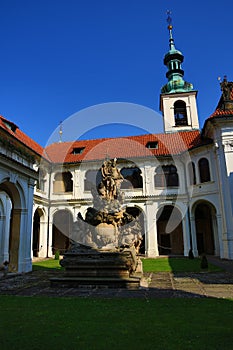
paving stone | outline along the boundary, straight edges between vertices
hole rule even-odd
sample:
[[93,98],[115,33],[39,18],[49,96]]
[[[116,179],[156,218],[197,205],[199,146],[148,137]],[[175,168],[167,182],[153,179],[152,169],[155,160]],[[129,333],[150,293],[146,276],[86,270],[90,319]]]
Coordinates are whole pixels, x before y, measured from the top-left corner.
[[0,276],[0,295],[14,295],[37,296],[66,297],[91,297],[114,298],[143,298],[147,300],[151,298],[203,298],[207,297],[224,298],[229,298],[233,299],[233,261],[221,261],[215,258],[212,262],[220,265],[226,269],[226,272],[202,273],[183,273],[175,274],[167,272],[151,273],[145,273],[142,282],[142,286],[136,290],[129,290],[121,288],[116,289],[112,288],[83,288],[63,288],[51,287],[50,282],[51,277],[59,276],[60,271],[36,271],[24,274],[10,274],[5,278]]

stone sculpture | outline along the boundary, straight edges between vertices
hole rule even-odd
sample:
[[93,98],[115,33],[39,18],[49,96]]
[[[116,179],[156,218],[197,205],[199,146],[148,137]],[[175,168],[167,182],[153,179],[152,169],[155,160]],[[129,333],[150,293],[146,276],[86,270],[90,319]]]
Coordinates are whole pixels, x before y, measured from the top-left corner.
[[124,194],[120,190],[121,183],[123,178],[116,165],[117,159],[105,160],[101,169],[102,180],[98,187],[92,189],[93,201],[93,207],[88,207],[85,218],[79,213],[76,220],[73,225],[71,244],[60,263],[65,269],[63,277],[55,278],[51,278],[51,286],[75,287],[102,288],[123,288],[134,289],[139,288],[142,275],[142,264],[138,256],[140,246],[142,238],[139,220],[128,213],[124,203]]
[[117,160],[116,158],[112,160],[105,160],[101,168],[102,180],[97,188],[92,188],[93,203],[93,207],[89,207],[86,213],[85,220],[82,216],[80,212],[77,216],[77,220],[74,222],[72,236],[71,248],[73,251],[78,244],[86,245],[96,249],[100,249],[105,250],[114,249],[118,250],[127,247],[134,247],[134,248],[138,254],[140,246],[142,240],[141,231],[139,220],[128,213],[123,205],[124,203],[124,193],[120,191],[121,182],[123,181],[123,177],[116,165]]

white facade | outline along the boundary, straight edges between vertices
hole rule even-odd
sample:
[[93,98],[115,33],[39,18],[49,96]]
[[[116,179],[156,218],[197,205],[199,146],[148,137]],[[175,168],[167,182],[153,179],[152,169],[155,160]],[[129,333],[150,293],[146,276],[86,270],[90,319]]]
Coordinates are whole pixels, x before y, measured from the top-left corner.
[[1,145],[0,152],[0,261],[2,262],[6,260],[10,263],[9,267],[10,271],[19,272],[26,272],[31,270],[31,241],[32,219],[32,206],[33,202],[34,186],[37,176],[32,163],[22,156],[18,156],[16,150],[10,150],[5,146]]
[[[163,119],[164,123],[164,133],[171,132],[179,131],[198,130],[199,128],[199,123],[196,102],[196,98],[197,92],[193,90],[192,92],[188,92],[180,94],[175,93],[171,94],[161,94],[161,105],[160,107],[164,117]],[[174,106],[175,102],[180,101],[180,100],[184,102],[186,106],[187,116],[187,125],[180,126],[177,128],[175,123],[174,114]]]
[[[180,255],[188,256],[190,248],[197,257],[200,253],[198,250],[197,223],[195,211],[198,206],[203,204],[207,206],[211,220],[210,239],[213,246],[209,253],[219,256],[223,258],[233,259],[233,251],[231,248],[231,234],[228,228],[232,227],[232,215],[228,215],[232,208],[224,202],[225,208],[222,202],[223,190],[219,178],[219,171],[225,170],[221,167],[216,167],[218,156],[218,151],[214,144],[210,144],[196,148],[186,154],[176,157],[166,157],[160,160],[160,164],[173,164],[176,166],[179,178],[179,186],[163,187],[156,187],[154,179],[158,163],[158,159],[152,159],[145,161],[142,159],[137,159],[137,167],[141,169],[142,183],[142,188],[124,189],[125,195],[125,205],[131,208],[134,207],[140,209],[144,224],[143,231],[145,235],[145,255],[151,257],[155,257],[161,254],[159,250],[163,251],[158,241],[159,239],[158,226],[159,212],[166,206],[177,209],[180,214],[181,228],[178,234],[182,235],[182,252],[178,249]],[[48,177],[47,182],[50,176],[50,206],[45,201],[42,206],[42,196],[37,190],[34,200],[34,210],[39,208],[43,213],[41,221],[41,232],[39,238],[40,249],[37,256],[45,256],[46,251],[49,257],[54,253],[53,248],[53,220],[56,213],[60,213],[66,211],[72,217],[73,223],[80,212],[84,218],[87,208],[92,206],[92,196],[90,191],[85,191],[85,172],[91,168],[98,170],[99,162],[80,167],[79,163],[66,168],[71,173],[73,182],[73,191],[65,193],[53,193],[53,185],[56,169]],[[210,179],[202,183],[199,170],[199,161],[203,158],[207,160],[209,165]],[[190,184],[190,176],[188,170],[188,165],[191,160],[194,164],[196,175],[196,184]],[[49,222],[43,219],[48,217],[46,216],[49,209]],[[125,164],[119,164],[119,170],[127,165]],[[230,199],[229,192],[227,192],[228,198]],[[168,232],[169,236],[169,228],[165,228]],[[62,233],[66,236],[66,231]],[[172,242],[168,248],[171,248]],[[44,192],[43,196],[47,197]]]

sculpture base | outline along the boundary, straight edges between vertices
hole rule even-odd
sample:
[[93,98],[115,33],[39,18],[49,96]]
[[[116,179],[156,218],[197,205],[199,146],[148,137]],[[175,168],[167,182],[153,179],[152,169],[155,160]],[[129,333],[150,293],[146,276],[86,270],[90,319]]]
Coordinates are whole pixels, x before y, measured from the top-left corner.
[[123,288],[133,290],[140,288],[140,278],[136,277],[123,278],[111,277],[92,277],[94,278],[88,277],[62,277],[60,278],[51,278],[50,281],[52,287],[67,288],[81,288],[86,289],[84,288],[90,289],[103,288],[107,289],[108,288]]
[[60,263],[65,269],[64,275],[59,278],[51,278],[50,281],[52,287],[60,287],[79,288],[83,287],[88,288],[117,288],[138,289],[140,285],[140,280],[142,276],[141,265],[139,260],[133,248],[127,248],[120,251],[111,251],[95,250],[88,247],[84,248],[82,247],[75,252],[69,252],[65,253],[63,258]]

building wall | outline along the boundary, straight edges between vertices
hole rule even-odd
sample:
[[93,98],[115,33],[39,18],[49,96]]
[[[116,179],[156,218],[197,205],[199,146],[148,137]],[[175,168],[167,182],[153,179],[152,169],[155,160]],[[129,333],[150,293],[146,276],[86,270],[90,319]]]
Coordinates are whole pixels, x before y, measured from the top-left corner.
[[0,206],[1,210],[0,233],[0,258],[2,263],[5,259],[9,261],[9,271],[24,272],[30,271],[32,266],[31,255],[31,238],[32,214],[34,187],[36,177],[36,173],[33,168],[33,164],[27,164],[27,167],[20,157],[17,161],[14,156],[14,152],[4,152],[2,146],[0,153]]
[[[191,247],[196,257],[198,254],[196,233],[195,208],[202,203],[206,203],[210,210],[212,217],[214,254],[226,258],[231,258],[231,254],[229,254],[229,241],[223,237],[224,228],[224,224],[226,217],[221,204],[221,190],[216,163],[216,150],[214,145],[208,145],[196,149],[179,157],[155,159],[138,159],[135,162],[140,169],[142,178],[143,188],[137,189],[125,189],[125,205],[132,207],[136,206],[140,209],[144,216],[145,248],[145,254],[151,257],[155,257],[159,255],[158,237],[158,214],[160,209],[166,206],[171,206],[175,208],[179,211],[181,219],[181,224],[178,229],[181,230],[183,246],[183,255],[187,256]],[[45,200],[42,206],[46,217],[49,209],[49,220],[44,220],[44,232],[48,233],[47,241],[49,246],[40,252],[41,257],[47,252],[50,257],[52,254],[52,243],[53,221],[55,213],[61,210],[66,210],[70,212],[75,222],[78,213],[80,212],[84,218],[88,207],[92,207],[92,193],[84,189],[85,175],[87,170],[98,170],[100,163],[91,162],[93,163],[86,163],[66,166],[65,171],[71,172],[73,183],[73,191],[65,193],[53,193],[53,184],[56,173],[61,170],[55,168],[51,174],[47,174],[47,183],[50,177],[50,205]],[[177,167],[179,179],[179,186],[166,188],[162,187],[156,188],[154,181],[155,171],[158,164],[165,165],[173,164]],[[206,182],[201,182],[199,168],[199,160],[204,157],[209,161],[210,180]],[[196,173],[196,184],[192,185],[190,183],[188,168],[188,164],[191,160],[194,164]],[[42,197],[37,191],[34,200],[37,208]],[[125,163],[119,163],[118,167],[121,169],[128,165]],[[48,194],[48,187],[46,192],[43,193],[44,199]],[[42,242],[46,242],[45,237]]]

